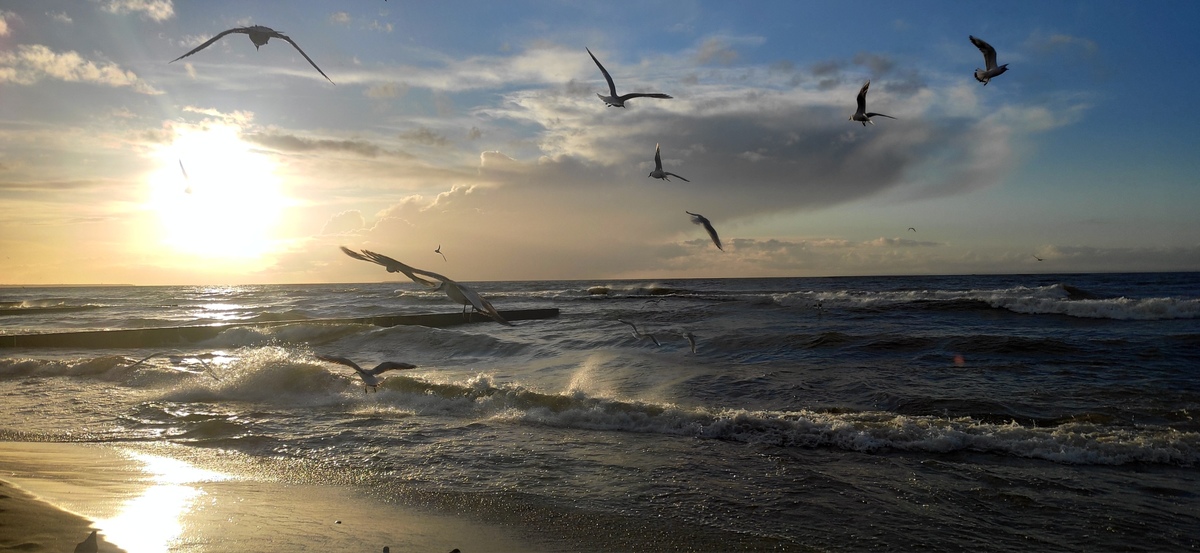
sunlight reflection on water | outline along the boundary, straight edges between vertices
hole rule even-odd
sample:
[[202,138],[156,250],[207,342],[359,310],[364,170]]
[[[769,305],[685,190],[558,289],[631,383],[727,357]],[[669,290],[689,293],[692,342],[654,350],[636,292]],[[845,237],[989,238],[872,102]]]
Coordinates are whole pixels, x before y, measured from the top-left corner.
[[125,503],[115,517],[97,521],[107,540],[117,545],[129,553],[156,553],[168,550],[170,545],[183,533],[183,519],[192,509],[197,500],[205,492],[194,484],[229,480],[233,476],[199,468],[184,462],[164,457],[136,452],[126,452],[129,457],[143,464],[151,485],[139,496]]

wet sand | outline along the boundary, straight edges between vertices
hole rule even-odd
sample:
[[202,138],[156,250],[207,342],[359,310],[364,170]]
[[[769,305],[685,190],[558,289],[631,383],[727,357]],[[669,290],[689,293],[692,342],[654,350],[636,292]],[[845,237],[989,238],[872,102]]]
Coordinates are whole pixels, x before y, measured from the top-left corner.
[[372,552],[389,545],[392,551],[448,552],[456,547],[465,553],[489,551],[538,551],[546,548],[521,537],[516,530],[363,497],[354,488],[325,485],[297,484],[247,476],[247,467],[227,472],[207,470],[169,455],[174,449],[50,443],[0,442],[0,551],[70,551],[94,529],[100,531],[102,552],[266,552],[311,550]]

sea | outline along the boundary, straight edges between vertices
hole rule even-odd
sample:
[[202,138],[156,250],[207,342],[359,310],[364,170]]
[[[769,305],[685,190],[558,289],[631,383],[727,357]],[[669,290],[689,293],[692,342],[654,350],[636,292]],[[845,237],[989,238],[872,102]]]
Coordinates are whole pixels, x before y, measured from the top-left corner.
[[[404,281],[357,284],[209,286],[11,287],[0,289],[0,335],[84,332],[204,325],[230,325],[204,340],[117,347],[0,347],[0,440],[173,445],[172,451],[194,452],[198,463],[228,455],[268,468],[275,479],[342,486],[376,499],[516,528],[554,551],[1178,551],[1200,549],[1200,273],[1137,273],[871,277],[469,282],[499,310],[558,309],[558,316],[503,325],[488,321],[439,327],[370,325],[345,319],[461,311],[443,295]],[[368,390],[350,368],[320,360],[317,355],[342,356],[369,368],[385,360],[416,364],[413,370],[386,372],[377,392]]]

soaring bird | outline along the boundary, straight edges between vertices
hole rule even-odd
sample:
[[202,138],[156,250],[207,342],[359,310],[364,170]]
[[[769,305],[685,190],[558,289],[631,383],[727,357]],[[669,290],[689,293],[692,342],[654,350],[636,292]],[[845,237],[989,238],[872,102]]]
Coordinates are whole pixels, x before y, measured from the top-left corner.
[[701,225],[705,228],[712,240],[719,250],[723,251],[720,239],[717,232],[708,219],[704,216],[687,211],[684,211],[692,217],[692,222],[695,224]]
[[907,231],[908,230],[911,231],[916,232],[916,229],[913,227],[908,227]]
[[870,117],[879,116],[895,119],[894,117],[879,113],[871,113],[865,112],[866,108],[866,96],[870,83],[869,79],[861,88],[857,97],[857,111],[848,120],[861,122],[864,126],[869,123],[874,124]]
[[657,339],[653,335],[640,333],[635,324],[621,319],[617,319],[617,321],[630,326],[633,330],[633,335],[639,340],[650,340],[657,346],[661,345]]
[[448,261],[445,256],[444,253],[441,252],[441,248],[440,243],[439,245],[434,251],[443,257],[444,261]]
[[603,74],[608,84],[610,95],[606,96],[597,93],[598,97],[605,102],[608,107],[625,107],[625,102],[630,99],[641,97],[667,99],[671,99],[671,96],[661,93],[631,93],[618,96],[613,80],[608,72],[590,51],[590,49],[585,48],[591,57]]
[[187,173],[182,163],[182,161],[180,158],[179,163],[183,175],[186,181],[189,183],[185,189],[184,192],[188,194],[192,194],[192,189],[190,185],[190,178]]
[[991,79],[1000,75],[1007,71],[1007,64],[997,66],[996,60],[997,56],[995,49],[988,43],[980,39],[973,36],[969,36],[970,41],[981,51],[984,57],[985,65],[985,69],[976,68],[974,75],[975,79],[986,86]]
[[177,58],[170,63],[191,55],[209,46],[226,35],[233,33],[247,34],[257,49],[268,42],[272,38],[277,38],[285,41],[292,45],[320,74],[332,83],[334,83],[290,37],[268,27],[257,25],[247,27],[238,27],[223,31],[194,49]]
[[662,165],[659,144],[656,144],[655,163],[655,169],[647,176],[669,181],[668,176],[673,176],[686,182],[690,182],[689,180],[676,174],[664,171]]
[[1044,260],[1044,258],[1039,258],[1041,257],[1036,256],[1036,254],[1034,254],[1035,259],[1039,262]]
[[320,360],[339,364],[353,368],[360,377],[365,385],[364,390],[366,394],[368,388],[376,391],[381,382],[377,375],[390,370],[404,370],[415,369],[416,366],[408,363],[388,361],[383,362],[379,364],[374,368],[369,370],[362,369],[358,364],[346,358],[319,354],[315,356]]
[[[444,293],[452,300],[463,305],[465,316],[467,306],[471,306],[473,312],[479,312],[502,324],[510,325],[490,303],[469,287],[439,274],[414,268],[389,257],[367,250],[363,250],[359,253],[342,246],[341,250],[347,255],[353,258],[378,264],[386,268],[388,272],[401,272],[417,283],[435,289]],[[416,275],[422,275],[440,282],[440,284],[421,278]]]

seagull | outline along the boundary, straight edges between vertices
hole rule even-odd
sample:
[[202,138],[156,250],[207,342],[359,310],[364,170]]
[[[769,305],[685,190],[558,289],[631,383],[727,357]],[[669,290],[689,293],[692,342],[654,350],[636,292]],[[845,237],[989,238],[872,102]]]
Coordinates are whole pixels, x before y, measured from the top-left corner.
[[98,553],[97,531],[93,530],[89,536],[75,547],[74,553]]
[[671,99],[671,96],[661,93],[631,93],[619,96],[617,94],[614,82],[608,72],[590,51],[590,49],[585,48],[603,74],[609,87],[610,96],[605,96],[597,93],[598,97],[605,102],[608,107],[625,107],[625,102],[630,99],[635,98],[642,97],[666,99]]
[[192,189],[190,185],[190,178],[187,173],[182,163],[182,161],[180,158],[179,163],[180,167],[185,180],[189,182],[188,186],[185,188],[184,192],[188,194],[192,194]]
[[267,44],[270,38],[277,38],[285,41],[292,45],[321,75],[334,84],[315,63],[290,37],[265,26],[256,25],[248,27],[238,27],[223,31],[194,49],[177,58],[170,63],[191,55],[209,46],[226,35],[233,33],[239,33],[246,34],[254,44],[257,50],[263,45]]
[[689,342],[690,346],[691,353],[696,354],[696,342],[695,337],[693,333],[690,331],[684,334],[684,338]]
[[388,361],[382,362],[372,369],[368,370],[363,369],[354,362],[346,358],[319,354],[315,356],[320,360],[339,364],[353,368],[358,373],[364,384],[364,393],[367,393],[368,388],[376,391],[381,382],[377,375],[390,370],[404,370],[415,369],[416,366],[408,363]]
[[861,122],[865,126],[869,123],[874,124],[870,117],[879,116],[895,119],[895,117],[879,113],[871,113],[865,112],[866,106],[866,96],[870,83],[869,79],[862,87],[859,92],[857,98],[857,111],[848,120]]
[[[218,356],[213,353],[187,354],[177,351],[175,352],[157,352],[145,357],[132,365],[128,368],[134,368],[155,357],[166,356],[172,364],[181,364],[184,359],[196,359],[201,363],[205,371],[217,381],[221,380],[216,371],[206,361]],[[193,371],[184,371],[188,373]]]
[[1045,260],[1044,259],[1039,257],[1034,254],[1035,259],[1040,262],[1041,261]]
[[655,169],[647,176],[669,181],[668,176],[673,176],[686,182],[690,182],[689,180],[676,174],[664,171],[662,165],[659,144],[656,144],[655,163]]
[[443,257],[444,261],[448,261],[444,255],[440,250],[441,247],[439,243],[439,246],[434,250],[436,254],[437,253],[438,253]]
[[[378,264],[385,267],[390,272],[401,272],[417,283],[445,293],[451,300],[464,305],[464,317],[466,313],[466,306],[471,306],[473,312],[479,312],[502,324],[510,325],[491,304],[472,289],[439,274],[414,268],[389,257],[367,250],[363,250],[359,253],[342,246],[341,250],[347,255],[353,258]],[[423,275],[441,282],[439,284],[420,278],[417,274]]]
[[685,212],[691,216],[693,224],[703,225],[715,245],[717,246],[719,250],[723,251],[723,248],[721,244],[720,239],[715,229],[707,218],[699,214],[696,214],[685,210]]
[[969,35],[970,41],[983,53],[985,64],[985,69],[983,70],[976,68],[974,75],[975,79],[986,86],[991,79],[1000,75],[1007,71],[1007,64],[997,66],[996,59],[997,55],[995,49],[988,43],[978,38]]
[[911,231],[916,232],[916,229],[913,227],[909,227],[907,230]]
[[632,327],[634,336],[640,340],[644,340],[649,339],[657,346],[661,345],[658,341],[653,335],[649,334],[644,334],[640,333],[634,324],[630,322],[621,319],[617,319],[617,321],[628,325]]

